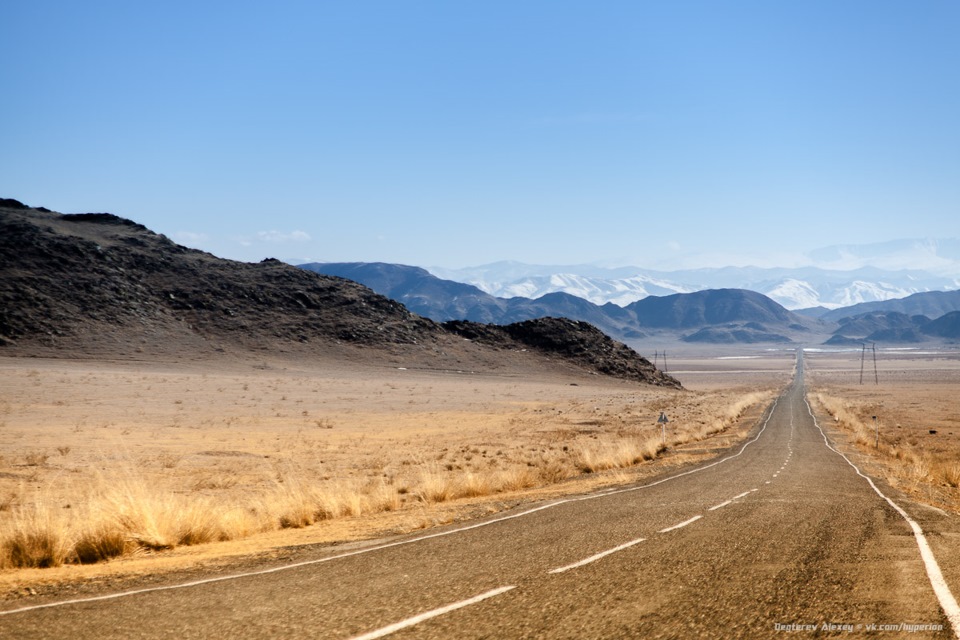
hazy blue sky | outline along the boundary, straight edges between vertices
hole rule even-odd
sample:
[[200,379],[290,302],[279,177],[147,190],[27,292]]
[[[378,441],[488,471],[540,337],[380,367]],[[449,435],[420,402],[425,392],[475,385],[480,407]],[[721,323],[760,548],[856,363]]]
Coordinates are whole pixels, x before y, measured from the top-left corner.
[[0,4],[0,195],[64,212],[107,211],[134,219],[177,240],[227,257],[396,262],[456,267],[509,259],[535,263],[598,262],[656,267],[698,264],[793,263],[802,252],[824,245],[960,234],[960,2],[878,0],[585,2],[544,1],[138,2],[7,0]]

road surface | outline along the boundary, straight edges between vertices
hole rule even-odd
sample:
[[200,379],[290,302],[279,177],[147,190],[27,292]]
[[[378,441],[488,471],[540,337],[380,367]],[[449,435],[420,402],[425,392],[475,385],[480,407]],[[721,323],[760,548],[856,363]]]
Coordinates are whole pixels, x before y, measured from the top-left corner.
[[870,481],[832,447],[811,414],[804,397],[803,364],[799,358],[796,379],[768,409],[751,438],[716,461],[644,484],[535,505],[465,525],[392,539],[342,554],[326,547],[304,562],[228,576],[213,576],[198,583],[118,594],[95,600],[27,605],[8,603],[0,615],[0,638],[239,638],[284,637],[335,638],[697,638],[856,637],[955,638],[960,619],[953,594],[960,588],[960,529],[956,518],[911,503],[884,485]]

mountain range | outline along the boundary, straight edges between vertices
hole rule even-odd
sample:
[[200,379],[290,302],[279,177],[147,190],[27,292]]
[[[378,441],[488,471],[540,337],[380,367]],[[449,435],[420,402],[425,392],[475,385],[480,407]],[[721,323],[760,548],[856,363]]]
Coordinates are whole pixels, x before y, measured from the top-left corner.
[[924,315],[909,315],[896,311],[872,311],[850,317],[842,318],[832,337],[825,342],[831,345],[859,345],[866,342],[895,343],[901,344],[923,342],[932,338],[944,338],[950,340],[960,339],[960,311],[952,311],[932,320]]
[[[472,285],[439,278],[422,268],[382,263],[309,263],[300,266],[311,271],[355,280],[425,316],[443,321],[460,319],[499,324],[548,316],[558,316],[589,322],[615,337],[629,342],[651,337],[670,337],[688,342],[731,343],[778,343],[865,339],[885,327],[863,324],[864,331],[855,336],[848,331],[834,336],[844,325],[838,322],[842,318],[875,312],[877,302],[832,310],[821,309],[816,313],[791,311],[764,294],[743,289],[712,289],[661,296],[649,296],[622,306],[608,302],[600,305],[565,292],[548,293],[535,299],[519,296],[504,298],[493,296]],[[960,291],[919,293],[902,300],[892,300],[890,311],[907,312],[917,316],[916,334],[883,334],[885,340],[897,342],[936,338],[955,339],[948,329],[938,333],[925,333],[920,330],[926,323],[951,311],[960,310]]]
[[[897,268],[885,269],[861,264],[864,260],[853,261],[857,268],[844,270],[812,267],[784,268],[733,267],[671,271],[658,271],[629,267],[610,269],[587,265],[542,266],[511,262],[500,262],[473,268],[457,269],[429,268],[431,273],[441,278],[473,285],[491,295],[506,298],[520,296],[535,299],[548,293],[565,292],[601,305],[610,302],[623,306],[652,295],[660,296],[675,293],[687,293],[707,289],[731,288],[746,289],[762,293],[791,310],[815,307],[835,309],[860,303],[901,298],[919,292],[960,289],[960,247],[960,242],[941,241],[933,244],[940,250],[936,271],[913,268]],[[889,256],[900,256],[911,247],[927,247],[931,242],[907,241],[883,245]],[[826,264],[839,264],[841,257],[851,255],[855,248],[837,247],[820,251]],[[910,264],[904,257],[888,261],[892,266]],[[872,256],[880,250],[865,251],[866,256]]]

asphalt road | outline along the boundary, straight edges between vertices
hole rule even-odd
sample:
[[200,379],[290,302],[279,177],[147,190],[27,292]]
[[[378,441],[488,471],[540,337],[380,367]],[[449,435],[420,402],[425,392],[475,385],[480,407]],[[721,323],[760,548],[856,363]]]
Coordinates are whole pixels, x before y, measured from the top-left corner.
[[915,504],[878,482],[876,487],[895,502],[887,501],[854,466],[831,447],[806,406],[801,361],[795,381],[768,410],[751,439],[714,462],[647,484],[547,503],[423,535],[401,537],[339,555],[327,547],[297,566],[280,566],[245,575],[211,576],[208,582],[96,599],[0,613],[0,638],[260,638],[264,637],[361,638],[740,638],[823,637],[954,638],[960,621],[953,594],[960,592],[960,525],[955,518]]

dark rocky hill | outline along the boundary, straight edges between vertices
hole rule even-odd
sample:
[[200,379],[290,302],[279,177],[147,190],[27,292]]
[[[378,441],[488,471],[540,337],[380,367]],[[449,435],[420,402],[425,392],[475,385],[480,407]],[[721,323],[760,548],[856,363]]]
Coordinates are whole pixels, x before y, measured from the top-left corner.
[[[23,356],[138,358],[178,356],[203,359],[217,354],[357,357],[402,359],[428,368],[501,368],[521,361],[508,350],[468,343],[462,337],[353,281],[314,273],[270,259],[255,264],[224,260],[204,252],[185,248],[135,222],[107,213],[65,215],[3,199],[0,203],[0,355]],[[634,353],[635,364],[622,365],[623,352],[609,347],[609,339],[598,331],[566,350],[533,346],[523,354],[524,361],[547,363],[664,385],[664,377],[639,375],[650,363]]]
[[228,345],[256,348],[278,342],[306,344],[316,340],[373,345],[413,344],[433,341],[441,331],[436,325],[407,311],[400,305],[350,281],[311,274],[272,259],[255,264],[223,260],[206,253],[185,248],[131,221],[107,213],[63,215],[47,211],[0,208],[0,341],[7,345],[43,345],[53,348],[117,345],[120,350],[135,336],[138,348],[161,352],[179,341],[218,349]]
[[445,328],[468,339],[497,348],[529,348],[553,356],[587,365],[593,363],[598,372],[622,378],[649,381],[656,385],[679,388],[679,382],[657,369],[647,360],[628,347],[611,339],[589,323],[560,318],[547,317],[505,325],[487,325],[465,321],[452,321],[444,323]]

